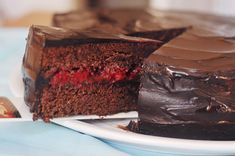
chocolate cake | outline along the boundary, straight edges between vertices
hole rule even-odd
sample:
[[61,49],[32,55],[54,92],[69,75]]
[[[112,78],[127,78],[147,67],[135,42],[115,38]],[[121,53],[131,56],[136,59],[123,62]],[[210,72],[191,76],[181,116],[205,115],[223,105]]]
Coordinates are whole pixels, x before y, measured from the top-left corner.
[[23,79],[25,86],[25,102],[29,107],[35,118],[42,118],[46,121],[51,118],[78,115],[86,115],[90,114],[105,115],[128,111],[136,109],[139,84],[139,72],[141,68],[143,58],[147,56],[160,46],[162,42],[154,40],[112,34],[110,35],[94,31],[85,32],[52,27],[38,26],[33,26],[30,28],[25,55],[23,61]]
[[138,103],[139,119],[138,123],[131,122],[129,128],[140,133],[161,136],[184,138],[197,139],[230,140],[235,140],[235,79],[235,40],[222,37],[206,37],[195,35],[196,30],[190,29],[181,35],[172,40],[153,53],[144,61],[143,72],[141,79],[141,84]]
[[54,15],[52,25],[64,29],[38,26],[31,26],[26,51],[23,63],[25,90],[25,100],[36,117],[46,120],[50,118],[84,114],[106,115],[138,109],[139,115],[138,122],[130,122],[128,128],[134,132],[152,135],[192,139],[235,140],[235,107],[234,103],[235,99],[235,23],[233,18],[193,13],[162,11],[149,9],[141,10],[122,9],[112,10],[90,10],[76,11]]

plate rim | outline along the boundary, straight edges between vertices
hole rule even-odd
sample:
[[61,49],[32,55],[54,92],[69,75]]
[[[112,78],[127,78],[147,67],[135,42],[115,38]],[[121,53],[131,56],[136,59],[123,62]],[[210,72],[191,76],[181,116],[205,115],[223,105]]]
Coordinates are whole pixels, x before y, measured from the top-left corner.
[[[122,143],[126,143],[131,144],[143,146],[167,148],[168,149],[170,148],[174,150],[187,150],[183,153],[192,153],[192,151],[199,151],[208,153],[213,154],[221,155],[222,154],[235,154],[235,141],[219,141],[199,140],[181,139],[175,138],[171,138],[154,136],[150,136],[141,134],[137,134],[132,132],[128,132],[123,130],[122,132],[110,131],[106,129],[100,127],[96,125],[90,124],[86,122],[75,120],[52,120],[52,122],[65,127],[96,137],[108,140],[117,141]],[[10,83],[11,81],[12,83],[12,76],[14,71],[18,71],[19,73],[19,68],[17,69],[13,70],[12,75],[10,75],[10,82],[9,82],[11,91],[14,91],[13,87],[14,85]],[[17,97],[18,97],[22,98],[22,94],[18,94],[15,92],[12,93]],[[117,134],[115,133],[121,134],[120,137],[113,137]],[[194,146],[187,146],[188,144],[192,144],[193,142]],[[92,130],[96,128],[96,131]],[[181,148],[178,145],[180,144]],[[19,63],[16,64],[19,65]],[[130,119],[125,119],[128,120]]]

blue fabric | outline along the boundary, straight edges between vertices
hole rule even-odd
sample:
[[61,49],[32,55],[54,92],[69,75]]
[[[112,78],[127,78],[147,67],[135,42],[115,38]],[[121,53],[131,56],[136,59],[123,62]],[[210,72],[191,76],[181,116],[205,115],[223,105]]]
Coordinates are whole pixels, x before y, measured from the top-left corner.
[[99,140],[94,138],[53,124],[49,124],[38,121],[36,122],[21,122],[1,123],[0,134],[0,155],[9,156],[50,156],[54,155],[59,156],[65,156],[94,155],[98,155],[102,156],[107,155],[112,155],[116,156],[127,155],[113,148]]
[[[158,153],[155,151],[147,151],[143,149],[125,145],[126,144],[120,144],[113,142],[103,141],[93,137],[85,135],[63,127],[52,124],[45,123],[38,121],[36,122],[5,122],[0,123],[0,155],[9,156],[29,156],[33,155],[36,156],[41,155],[46,156],[55,155],[59,156],[66,155],[77,155],[111,155],[113,156],[130,155],[161,155],[167,156],[166,155]],[[25,38],[27,37],[28,29],[8,29],[0,28],[0,96],[14,96],[11,92],[8,84],[9,78],[11,71],[14,67],[21,59],[23,55],[26,42]]]

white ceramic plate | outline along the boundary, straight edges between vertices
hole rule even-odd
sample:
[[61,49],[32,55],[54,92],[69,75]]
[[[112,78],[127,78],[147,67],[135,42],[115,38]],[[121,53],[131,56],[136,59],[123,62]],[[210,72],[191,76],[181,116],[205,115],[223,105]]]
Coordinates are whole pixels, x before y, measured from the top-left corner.
[[190,155],[235,155],[235,141],[203,141],[199,140],[179,139],[163,137],[150,136],[146,135],[138,134],[118,128],[121,126],[119,125],[124,126],[128,124],[130,120],[128,119],[117,119],[115,120],[96,120],[80,121],[76,120],[68,121],[55,121],[55,123],[69,128],[89,135],[107,140],[112,141],[130,146],[133,146],[142,149],[159,153],[171,154]]
[[[235,155],[235,141],[202,141],[196,140],[178,139],[162,137],[150,136],[139,134],[134,133],[117,128],[121,125],[124,126],[128,124],[130,120],[128,119],[107,119],[105,120],[87,120],[83,121],[73,120],[53,120],[54,123],[64,126],[83,133],[110,141],[114,141],[114,143],[123,144],[126,146],[132,146],[139,149],[143,150],[152,151],[158,153],[174,154],[187,155]],[[20,71],[20,68],[16,68],[12,73],[9,84],[11,89],[15,95],[19,98],[23,98],[23,88]],[[137,115],[135,111],[134,114],[130,114],[134,119]],[[21,67],[18,64],[17,67]],[[114,118],[118,118],[116,115]],[[95,119],[94,117],[89,119]]]

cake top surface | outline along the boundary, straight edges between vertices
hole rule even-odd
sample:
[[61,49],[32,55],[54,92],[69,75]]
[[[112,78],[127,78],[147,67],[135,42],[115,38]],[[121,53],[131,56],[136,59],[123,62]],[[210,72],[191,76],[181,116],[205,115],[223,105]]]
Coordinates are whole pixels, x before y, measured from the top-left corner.
[[66,13],[55,14],[53,18],[53,25],[66,28],[77,29],[83,30],[86,29],[104,29],[105,31],[122,33],[126,34],[135,32],[159,30],[173,28],[193,26],[195,30],[203,36],[218,36],[235,37],[235,22],[234,18],[217,16],[213,15],[201,14],[186,12],[160,11],[147,8],[148,9],[117,9],[107,10],[109,9],[101,10],[92,10],[74,11]]
[[90,43],[111,42],[111,41],[124,42],[122,41],[129,42],[127,41],[134,42],[146,42],[161,43],[161,41],[137,37],[132,37],[121,34],[115,33],[109,34],[111,33],[106,33],[102,31],[94,30],[85,30],[81,31],[81,30],[59,28],[57,27],[52,27],[44,26],[34,25],[30,27],[30,31],[29,35],[33,35],[32,36],[36,42],[43,46],[56,46],[56,45],[60,46],[69,44]]
[[198,31],[193,29],[193,28],[186,31],[186,32],[172,40],[168,43],[164,45],[159,49],[154,52],[147,60],[148,61],[156,63],[167,66],[172,72],[176,71],[185,73],[186,74],[191,74],[200,75],[203,73],[217,72],[221,74],[227,71],[235,71],[235,40],[231,38],[220,37],[210,36],[206,36],[196,35],[196,31]]

